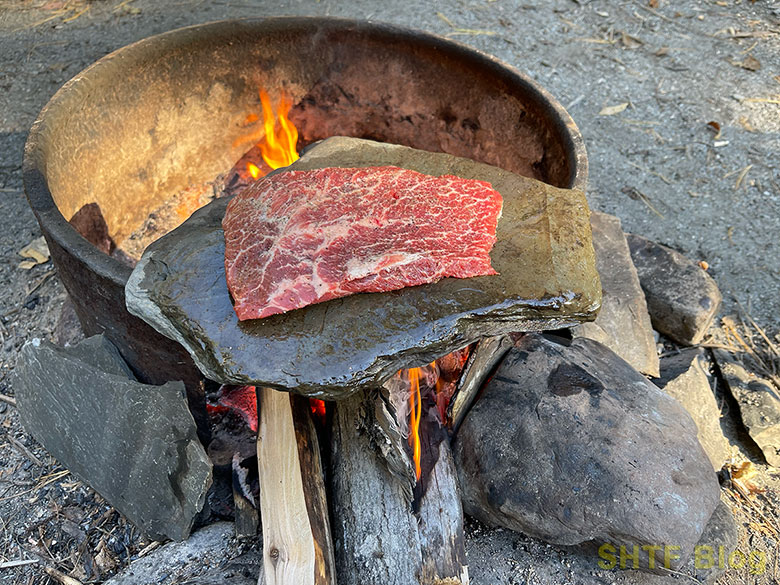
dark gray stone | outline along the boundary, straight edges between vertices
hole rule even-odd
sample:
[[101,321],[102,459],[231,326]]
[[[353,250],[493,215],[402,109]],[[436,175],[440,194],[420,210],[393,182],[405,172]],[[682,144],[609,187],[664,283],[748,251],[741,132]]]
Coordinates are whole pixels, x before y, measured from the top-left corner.
[[685,567],[685,572],[692,575],[701,583],[712,583],[724,574],[729,565],[729,560],[738,543],[738,530],[733,514],[729,505],[725,500],[721,499],[696,546],[694,554],[689,560]]
[[162,386],[145,385],[128,378],[118,353],[101,335],[88,339],[73,348],[60,348],[45,341],[36,340],[23,346],[13,380],[22,424],[54,457],[151,537],[181,540],[188,536],[195,516],[203,506],[207,490],[211,483],[211,464],[197,437],[195,424],[187,405],[183,382],[169,382]]
[[[253,551],[245,556],[230,560],[231,554],[235,555],[233,523],[229,522],[218,522],[195,531],[186,541],[167,543],[133,562],[118,574],[106,581],[104,585],[144,585],[157,584],[168,585],[184,583],[198,584],[214,583],[213,577],[220,568],[226,570],[220,574],[226,580],[217,582],[239,585],[247,584],[245,573],[254,571],[254,582],[258,584],[258,574],[261,579],[258,585],[262,585],[262,555],[262,551]],[[232,565],[237,574],[232,577],[226,565]],[[215,571],[205,571],[203,567],[213,567]]]
[[602,306],[595,321],[578,325],[572,329],[572,337],[586,337],[604,344],[635,368],[644,374],[657,377],[659,373],[659,360],[651,322],[644,296],[619,217],[593,211],[591,221],[597,269],[599,273],[602,287]]
[[130,380],[136,381],[135,375],[122,357],[118,350],[103,334],[90,337],[67,349],[66,355],[78,360],[107,374],[121,376]]
[[693,345],[701,342],[720,306],[722,298],[715,281],[698,265],[675,250],[656,243],[637,235],[627,234],[627,239],[645,296],[653,327],[682,345]]
[[654,383],[683,405],[698,427],[698,439],[708,456],[715,470],[719,470],[730,459],[730,446],[721,429],[720,420],[721,414],[713,391],[709,373],[709,361],[704,349],[686,349],[677,354],[661,358],[661,377]]
[[224,275],[224,239],[221,223],[228,200],[219,199],[198,211],[181,226],[147,248],[126,286],[127,309],[188,349],[203,374],[220,383],[262,385],[328,398],[342,397],[363,387],[377,386],[401,368],[419,366],[479,338],[519,330],[538,330],[571,325],[594,318],[602,296],[591,242],[587,204],[581,192],[554,188],[494,167],[447,155],[354,139],[334,138],[318,144],[287,169],[296,170],[335,166],[395,165],[434,175],[451,174],[490,181],[504,197],[503,215],[497,226],[498,240],[491,253],[492,265],[501,275],[466,279],[446,278],[436,283],[384,293],[357,294],[263,319],[239,322],[233,310]]
[[740,416],[748,433],[761,450],[768,464],[774,467],[780,467],[780,394],[770,380],[763,379],[750,372],[728,352],[723,350],[714,350],[715,359],[728,388],[739,406]]
[[196,577],[185,581],[180,585],[262,585],[265,581],[263,570],[261,551],[251,550],[234,559],[210,569]]
[[[680,405],[600,343],[584,338],[575,339],[568,347],[533,333],[524,337],[511,350],[464,421],[454,447],[465,512],[484,522],[520,531],[555,544],[570,545],[591,541],[627,547],[669,544],[679,546],[680,560],[669,559],[675,569],[691,554],[718,502],[719,486],[709,460],[696,439],[696,425]],[[664,562],[662,552],[656,562]]]

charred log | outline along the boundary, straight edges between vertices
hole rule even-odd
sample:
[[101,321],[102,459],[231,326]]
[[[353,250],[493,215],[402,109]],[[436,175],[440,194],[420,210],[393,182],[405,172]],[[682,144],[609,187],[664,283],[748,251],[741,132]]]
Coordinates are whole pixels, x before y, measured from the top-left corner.
[[[468,584],[463,535],[462,515],[455,471],[446,437],[434,446],[437,457],[427,476],[427,490],[419,487],[411,490],[407,468],[399,463],[398,453],[403,451],[403,438],[393,421],[394,413],[381,393],[374,391],[357,395],[336,404],[332,421],[331,490],[336,548],[336,563],[340,583],[350,585]],[[412,495],[417,493],[420,499],[416,504]]]
[[448,409],[448,417],[452,434],[456,434],[465,416],[478,395],[479,391],[491,373],[513,345],[513,339],[508,335],[484,338],[477,343],[471,353],[459,381],[457,389]]

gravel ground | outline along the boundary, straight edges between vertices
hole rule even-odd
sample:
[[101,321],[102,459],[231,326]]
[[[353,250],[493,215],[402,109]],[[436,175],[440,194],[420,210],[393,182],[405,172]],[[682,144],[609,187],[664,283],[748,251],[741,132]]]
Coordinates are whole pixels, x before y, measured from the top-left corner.
[[[0,4],[0,249],[0,394],[14,395],[7,381],[22,343],[34,336],[51,337],[65,296],[49,262],[23,271],[17,251],[41,234],[21,192],[21,156],[26,133],[39,110],[63,83],[104,54],[139,39],[182,26],[226,18],[281,15],[328,15],[388,21],[445,35],[489,53],[532,75],[567,107],[585,136],[590,162],[589,199],[593,207],[620,216],[626,229],[655,239],[707,263],[724,294],[724,313],[737,312],[737,300],[772,338],[780,329],[778,229],[780,206],[780,4],[773,2],[639,0],[635,1],[503,0],[416,2],[281,0],[277,2],[180,0],[173,2],[146,0],[3,0]],[[0,583],[47,583],[40,566],[48,564],[87,582],[100,582],[148,544],[96,495],[67,475],[53,475],[61,469],[21,430],[14,407],[0,401],[0,562],[40,558],[39,564],[0,569]],[[598,571],[594,560],[513,534],[474,526],[470,533],[469,554],[475,583],[667,583],[677,579]],[[763,549],[769,556],[766,571],[754,576],[747,567],[729,571],[720,583],[776,583],[776,536],[751,513],[737,507],[743,546]],[[771,489],[759,499],[761,509],[777,526],[777,479],[762,466],[758,483]],[[747,446],[741,456],[760,461]]]

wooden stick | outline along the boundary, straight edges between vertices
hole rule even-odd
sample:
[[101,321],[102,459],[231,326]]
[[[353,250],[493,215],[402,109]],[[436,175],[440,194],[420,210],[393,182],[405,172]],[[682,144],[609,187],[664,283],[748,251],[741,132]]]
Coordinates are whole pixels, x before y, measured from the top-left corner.
[[81,581],[78,580],[66,575],[58,570],[49,566],[45,566],[44,571],[47,575],[51,577],[63,585],[82,585]]
[[246,479],[248,474],[246,469],[241,467],[238,453],[233,455],[232,466],[232,485],[234,508],[234,522],[236,537],[240,539],[253,538],[257,536],[259,524],[259,518],[255,500],[251,494],[245,492],[247,483]]
[[451,432],[453,436],[457,433],[459,427],[474,401],[485,380],[491,372],[512,346],[513,342],[510,336],[505,335],[486,338],[479,341],[469,357],[448,410]]
[[331,434],[331,495],[333,502],[334,538],[341,544],[336,550],[336,563],[340,585],[362,585],[372,583],[387,585],[412,585],[417,583],[422,561],[416,521],[411,511],[411,490],[389,470],[373,445],[369,430],[373,425],[375,392],[362,393],[335,403]]
[[317,439],[308,410],[302,418],[300,407],[294,408],[295,397],[269,388],[258,388],[259,427],[257,445],[263,542],[264,582],[268,585],[329,585],[334,582],[333,555],[322,474]]
[[429,475],[423,476],[424,492],[420,497],[418,514],[419,518],[418,530],[421,546],[422,565],[420,582],[427,584],[468,585],[469,579],[466,558],[463,517],[457,474],[447,434],[443,428],[435,426],[439,423],[431,421],[429,428],[433,431],[424,434],[423,439],[427,445],[422,449],[425,456],[435,461]]

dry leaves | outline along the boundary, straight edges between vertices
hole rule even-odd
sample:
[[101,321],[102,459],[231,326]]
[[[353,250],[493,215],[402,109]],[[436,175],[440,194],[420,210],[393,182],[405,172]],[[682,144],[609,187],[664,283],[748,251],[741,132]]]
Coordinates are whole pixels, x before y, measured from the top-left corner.
[[634,49],[638,48],[644,44],[640,39],[634,36],[628,34],[622,31],[621,36],[621,41],[624,47],[628,49]]
[[19,251],[19,255],[27,259],[20,262],[18,267],[25,270],[29,270],[38,265],[49,261],[50,255],[48,247],[43,236],[33,240]]
[[617,114],[622,112],[628,107],[629,103],[628,102],[624,102],[619,104],[602,108],[598,115],[601,116],[609,116]]
[[744,116],[740,116],[738,119],[738,122],[746,131],[751,132],[756,132],[756,128],[751,124],[748,118]]
[[758,71],[761,69],[761,65],[760,61],[751,55],[747,55],[740,61],[730,60],[730,63],[735,66],[751,71]]

